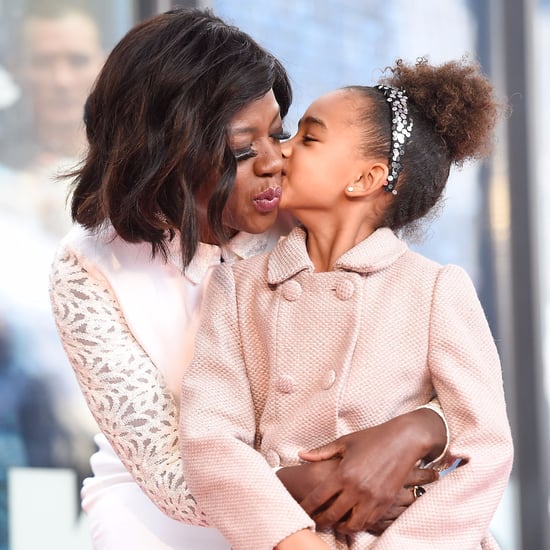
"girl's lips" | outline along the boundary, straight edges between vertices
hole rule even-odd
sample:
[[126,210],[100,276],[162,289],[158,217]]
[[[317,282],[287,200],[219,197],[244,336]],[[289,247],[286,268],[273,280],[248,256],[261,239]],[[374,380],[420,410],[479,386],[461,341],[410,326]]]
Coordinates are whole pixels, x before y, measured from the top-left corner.
[[280,186],[275,188],[269,188],[264,191],[255,197],[254,197],[253,201],[255,206],[258,211],[263,213],[267,213],[271,212],[277,208],[279,204],[281,195],[281,190]]

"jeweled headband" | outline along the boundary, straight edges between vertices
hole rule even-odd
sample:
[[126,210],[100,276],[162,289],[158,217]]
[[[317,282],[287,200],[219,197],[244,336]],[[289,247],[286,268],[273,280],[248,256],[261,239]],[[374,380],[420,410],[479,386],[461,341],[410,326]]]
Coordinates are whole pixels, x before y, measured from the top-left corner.
[[391,121],[391,149],[389,161],[389,174],[384,189],[394,195],[398,194],[396,188],[398,177],[402,169],[402,157],[404,153],[404,149],[407,139],[410,138],[413,126],[413,122],[408,115],[408,99],[404,91],[385,85],[378,85],[377,88],[381,90],[390,106],[392,118]]

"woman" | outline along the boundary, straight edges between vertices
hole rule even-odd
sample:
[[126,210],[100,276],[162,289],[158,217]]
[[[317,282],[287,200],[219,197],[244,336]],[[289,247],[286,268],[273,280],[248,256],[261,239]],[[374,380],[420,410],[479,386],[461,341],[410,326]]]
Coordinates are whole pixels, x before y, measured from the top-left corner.
[[[137,25],[111,52],[89,98],[85,118],[90,151],[77,173],[71,207],[76,226],[63,242],[52,269],[51,292],[54,313],[63,343],[88,403],[103,434],[97,437],[98,451],[92,458],[94,477],[85,481],[82,495],[96,549],[229,548],[218,532],[208,525],[184,483],[178,436],[178,402],[183,369],[192,356],[194,337],[202,300],[213,266],[252,256],[273,247],[291,225],[278,216],[282,162],[279,140],[284,136],[282,120],[291,102],[289,79],[280,63],[245,34],[204,10],[174,10]],[[293,494],[308,494],[315,488],[318,499],[338,489],[354,500],[370,497],[367,511],[375,528],[381,529],[405,508],[414,499],[410,491],[398,490],[406,483],[416,486],[436,478],[433,470],[417,471],[406,481],[411,465],[424,456],[436,456],[445,444],[446,431],[438,415],[425,408],[388,422],[386,427],[339,441],[348,462],[327,460],[279,472]],[[364,491],[349,472],[359,466],[380,484]]]
[[[378,87],[353,86],[325,94],[312,103],[300,121],[298,134],[281,146],[285,160],[281,206],[302,222],[271,252],[214,270],[206,298],[194,357],[183,379],[181,398],[181,437],[186,480],[199,505],[237,550],[311,550],[319,548],[349,549],[470,550],[494,547],[488,529],[511,472],[513,450],[497,350],[471,280],[458,266],[443,266],[411,251],[394,233],[423,218],[437,202],[446,185],[451,165],[488,154],[498,108],[491,86],[476,64],[463,60],[434,66],[421,59],[415,66],[399,62]],[[420,405],[437,393],[452,434],[447,460],[462,457],[462,465],[429,487],[421,500],[402,514],[379,538],[363,531],[347,536],[331,528],[311,530],[316,509],[307,497],[297,504],[270,469],[300,463],[302,448],[323,444],[340,434],[368,428]]]

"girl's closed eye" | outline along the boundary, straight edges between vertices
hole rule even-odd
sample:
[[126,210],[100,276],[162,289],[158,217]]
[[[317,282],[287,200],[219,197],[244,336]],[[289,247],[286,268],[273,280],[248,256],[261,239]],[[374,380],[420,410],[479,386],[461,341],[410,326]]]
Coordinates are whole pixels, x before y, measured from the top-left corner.
[[305,144],[311,142],[317,142],[318,140],[310,135],[307,135],[307,134],[302,137],[302,142]]

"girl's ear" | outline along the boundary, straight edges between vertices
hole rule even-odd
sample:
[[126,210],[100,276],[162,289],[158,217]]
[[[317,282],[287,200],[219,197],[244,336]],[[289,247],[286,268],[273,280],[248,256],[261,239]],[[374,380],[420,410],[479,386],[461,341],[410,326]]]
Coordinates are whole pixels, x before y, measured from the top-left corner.
[[374,193],[386,184],[389,171],[387,163],[383,162],[373,162],[367,166],[365,170],[356,178],[354,182],[350,183],[346,186],[345,192],[348,197],[363,197]]

